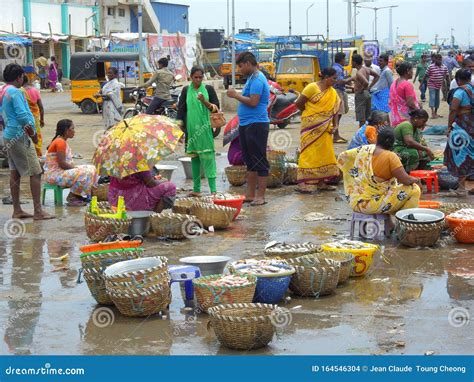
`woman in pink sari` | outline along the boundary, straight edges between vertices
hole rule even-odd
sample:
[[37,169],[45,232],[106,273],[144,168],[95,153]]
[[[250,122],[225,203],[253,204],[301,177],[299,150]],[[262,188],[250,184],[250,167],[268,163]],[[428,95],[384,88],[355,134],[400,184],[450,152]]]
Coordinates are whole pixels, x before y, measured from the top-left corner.
[[413,66],[408,62],[402,62],[397,68],[396,70],[399,75],[399,78],[393,82],[390,88],[390,97],[389,101],[391,126],[396,127],[401,123],[410,119],[409,113],[420,108],[413,84],[410,80],[413,78]]
[[56,85],[58,81],[58,68],[55,57],[53,55],[50,59],[51,63],[48,68],[48,76],[49,86],[52,90],[52,92],[56,92]]

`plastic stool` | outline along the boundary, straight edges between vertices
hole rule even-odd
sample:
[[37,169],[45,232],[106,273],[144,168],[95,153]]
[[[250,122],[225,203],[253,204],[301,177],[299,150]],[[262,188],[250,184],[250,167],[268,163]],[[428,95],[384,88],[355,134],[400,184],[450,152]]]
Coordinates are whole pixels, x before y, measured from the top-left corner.
[[434,181],[434,189],[435,193],[439,193],[439,189],[438,176],[436,171],[424,170],[417,170],[415,171],[411,171],[409,175],[420,179],[425,181],[426,183],[427,188],[427,192],[431,193],[432,191],[432,184]]
[[42,202],[43,206],[45,203],[46,191],[49,190],[53,190],[54,192],[54,202],[56,206],[62,206],[63,204],[63,192],[64,188],[61,187],[56,185],[53,185],[46,183],[43,184],[42,193]]
[[178,265],[170,265],[169,268],[170,282],[170,286],[175,282],[183,282],[185,289],[185,300],[194,300],[194,290],[192,280],[201,276],[201,273],[199,267],[186,265],[182,266]]
[[[351,223],[350,234],[352,240],[354,238],[355,228],[356,223],[359,223],[359,236],[365,239],[374,239],[376,238],[382,240],[386,237],[390,237],[390,233],[388,227],[388,222],[391,216],[384,214],[365,214],[361,213],[353,212]],[[369,224],[373,225],[375,229],[373,233],[371,229],[369,233]]]

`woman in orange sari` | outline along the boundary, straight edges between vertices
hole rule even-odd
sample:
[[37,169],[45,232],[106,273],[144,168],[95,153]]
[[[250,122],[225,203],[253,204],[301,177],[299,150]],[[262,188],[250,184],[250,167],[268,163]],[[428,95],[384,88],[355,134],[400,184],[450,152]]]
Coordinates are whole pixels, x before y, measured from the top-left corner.
[[302,112],[302,118],[300,138],[300,154],[298,164],[298,192],[309,193],[319,190],[336,190],[325,183],[340,175],[334,150],[332,133],[338,128],[338,113],[341,101],[333,86],[337,80],[336,71],[332,68],[325,68],[321,74],[320,81],[307,85],[295,103]]

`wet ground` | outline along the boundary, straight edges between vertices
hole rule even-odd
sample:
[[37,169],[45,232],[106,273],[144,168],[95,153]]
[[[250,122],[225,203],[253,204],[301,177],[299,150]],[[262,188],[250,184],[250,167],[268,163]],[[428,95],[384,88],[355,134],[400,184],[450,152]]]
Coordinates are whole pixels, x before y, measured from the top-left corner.
[[[0,326],[2,333],[0,353],[8,354],[244,354],[227,350],[220,346],[213,333],[207,329],[208,317],[185,309],[178,285],[173,285],[173,300],[168,315],[143,319],[124,318],[117,310],[98,306],[90,295],[85,283],[77,284],[79,261],[79,246],[87,242],[83,220],[84,208],[54,207],[50,194],[46,207],[57,214],[58,220],[43,222],[25,221],[25,225],[11,226],[11,207],[0,205],[0,287]],[[351,280],[333,295],[319,299],[304,299],[293,297],[283,304],[292,311],[292,322],[268,347],[250,354],[423,354],[429,351],[445,354],[471,354],[474,334],[471,318],[474,310],[474,249],[470,246],[461,246],[446,235],[437,247],[430,249],[409,249],[399,246],[395,239],[385,243],[385,260],[378,258],[365,278]],[[246,208],[241,217],[229,230],[206,235],[182,242],[164,242],[152,237],[146,238],[145,247],[148,256],[168,256],[170,264],[177,264],[180,257],[192,255],[225,255],[238,259],[261,253],[266,242],[273,240],[292,242],[310,241],[322,243],[348,235],[350,211],[346,203],[338,198],[342,190],[311,196],[296,194],[292,185],[268,192],[269,204],[262,208]],[[46,115],[45,142],[49,142],[53,135],[55,122],[61,118],[70,118],[77,122],[76,137],[71,143],[72,150],[83,155],[85,164],[94,152],[95,133],[101,130],[101,120],[97,115],[85,116],[69,103],[67,92],[56,95],[45,94]],[[292,154],[297,147],[298,125],[292,124],[286,130],[272,130],[270,142]],[[185,181],[183,171],[176,159],[182,150],[165,162],[179,166],[172,178],[180,188],[189,189],[192,183]],[[306,222],[298,219],[309,212],[320,212],[337,219],[320,222]],[[53,272],[55,266],[49,259],[66,254],[70,255],[66,270]],[[349,137],[356,130],[352,115],[343,118],[343,135]],[[8,171],[0,169],[0,194],[8,195]],[[224,176],[219,176],[219,189],[243,192],[242,188],[230,188]],[[218,157],[219,174],[227,164],[225,154]],[[22,187],[22,194],[26,201],[30,196],[26,182]],[[337,151],[342,151],[346,146],[338,144]],[[31,199],[24,209],[31,209]],[[442,145],[442,139],[437,138],[435,143]],[[220,139],[215,146],[222,147]]]

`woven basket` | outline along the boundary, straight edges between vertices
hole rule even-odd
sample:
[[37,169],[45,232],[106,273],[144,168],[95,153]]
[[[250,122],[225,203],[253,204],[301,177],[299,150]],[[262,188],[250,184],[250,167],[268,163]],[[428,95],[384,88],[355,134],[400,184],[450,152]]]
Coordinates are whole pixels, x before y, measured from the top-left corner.
[[198,222],[196,217],[189,215],[179,214],[168,212],[163,212],[163,213],[151,215],[150,220],[153,233],[160,237],[164,237],[172,239],[182,239],[196,235],[196,229],[200,228],[199,222]]
[[244,286],[222,287],[209,285],[209,282],[213,281],[222,277],[222,275],[212,275],[193,279],[194,288],[199,308],[203,311],[207,311],[211,307],[222,304],[247,303],[251,303],[254,297],[257,281],[255,276],[251,275],[239,275],[246,278],[251,282],[249,284]]
[[307,243],[296,244],[292,244],[280,243],[265,250],[265,256],[271,258],[288,259],[292,259],[320,252],[320,247],[312,243],[307,242]]
[[85,217],[85,225],[86,233],[89,239],[96,242],[102,241],[106,239],[109,235],[114,235],[123,233],[127,234],[132,220],[131,218],[123,219],[113,219],[100,217],[93,214],[89,212],[86,212]]
[[225,229],[229,226],[232,221],[237,210],[234,208],[227,207],[204,203],[196,203],[191,206],[190,210],[190,214],[195,216],[201,222],[203,226],[207,228],[212,226],[216,229]]
[[270,166],[269,171],[269,175],[267,178],[267,187],[271,188],[275,188],[279,187],[283,184],[285,177],[285,166],[284,161],[270,160],[269,163]]
[[103,271],[109,266],[118,262],[140,258],[144,252],[143,248],[135,248],[130,250],[122,250],[112,251],[94,254],[85,254],[81,255],[81,260],[84,278],[93,297],[99,304],[108,305],[114,304],[106,292],[105,281],[103,277]]
[[275,305],[265,304],[244,304],[232,304],[220,305],[209,309],[210,321],[209,325],[213,327],[215,333],[220,343],[227,348],[239,350],[248,350],[257,349],[266,346],[272,339],[277,327],[283,326],[291,321],[291,316],[289,310]]
[[185,198],[177,199],[174,203],[172,210],[174,213],[186,215],[190,215],[190,209],[192,205],[199,202],[204,203],[213,203],[213,201],[212,197],[188,197],[190,198]]
[[153,287],[141,290],[137,292],[125,291],[122,293],[118,293],[107,290],[111,299],[122,315],[130,317],[144,317],[159,313],[161,311],[166,310],[171,302],[171,292],[169,282],[163,282]]
[[289,288],[295,295],[307,297],[307,296],[316,297],[332,294],[335,290],[339,282],[340,265],[336,262],[329,259],[310,255],[288,260],[289,264],[295,266],[296,272],[293,276]]
[[444,201],[438,209],[446,215],[456,212],[461,209],[469,209],[474,208],[474,204],[462,203],[444,203]]
[[230,166],[225,168],[225,172],[228,180],[231,185],[234,186],[241,186],[245,184],[246,182],[247,170],[246,166]]
[[285,162],[285,158],[287,154],[285,151],[275,150],[267,150],[267,160],[270,161],[276,161],[284,164]]
[[445,221],[433,223],[409,223],[403,220],[397,219],[397,225],[396,229],[399,240],[404,245],[410,247],[429,247],[434,246],[439,239],[442,231],[445,226]]
[[112,301],[123,315],[135,317],[142,316],[146,316],[157,313],[165,309],[171,303],[170,278],[168,271],[167,259],[164,257],[155,257],[153,258],[145,258],[122,262],[107,268],[104,275],[106,290]]
[[297,164],[291,163],[286,163],[285,165],[285,169],[284,184],[287,185],[296,185],[297,183],[297,178],[298,168]]
[[94,186],[92,187],[92,191],[91,193],[92,197],[96,196],[99,203],[100,202],[108,201],[108,198],[109,184],[99,184],[101,185]]
[[340,267],[340,271],[339,275],[338,284],[342,284],[346,282],[350,276],[353,267],[353,263],[355,258],[351,253],[337,252],[327,251],[323,251],[318,255],[322,258],[326,258],[332,260],[337,263]]

